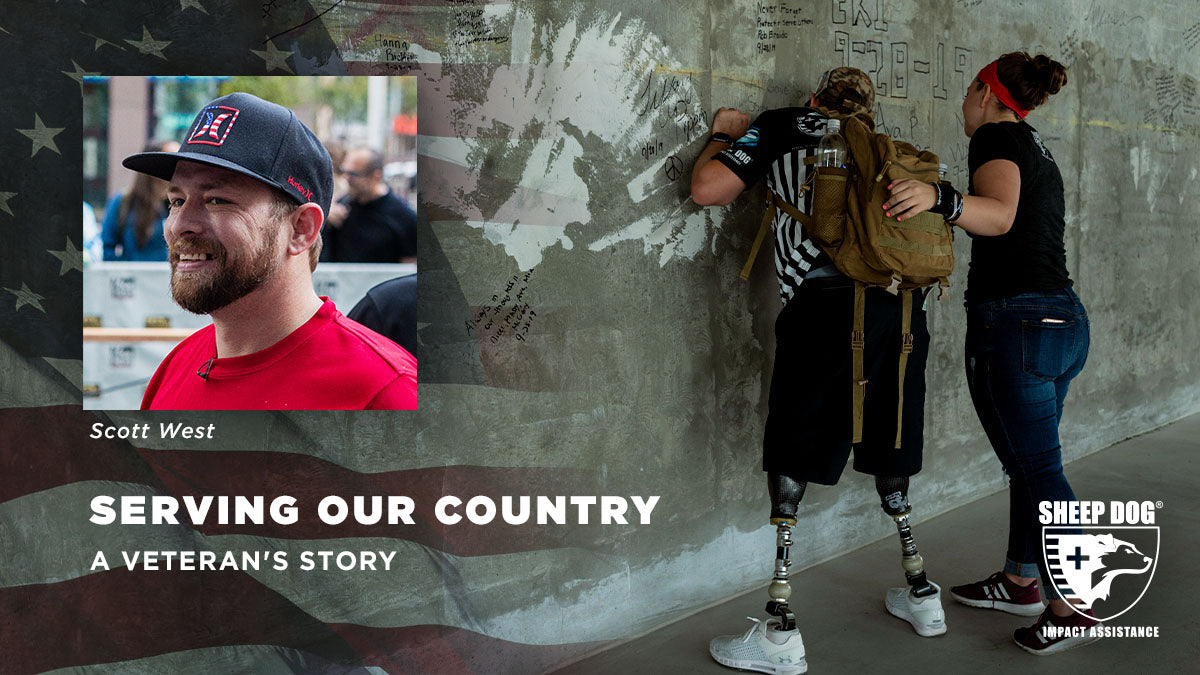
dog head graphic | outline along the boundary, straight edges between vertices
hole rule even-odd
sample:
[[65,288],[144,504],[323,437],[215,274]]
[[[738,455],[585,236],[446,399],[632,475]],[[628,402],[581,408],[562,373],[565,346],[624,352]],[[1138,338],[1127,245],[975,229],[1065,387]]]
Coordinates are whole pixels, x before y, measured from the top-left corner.
[[[1153,559],[1140,551],[1132,544],[1117,538],[1111,534],[1054,534],[1057,541],[1053,542],[1047,537],[1047,562],[1053,577],[1065,581],[1064,585],[1073,591],[1073,595],[1083,602],[1085,607],[1091,607],[1095,601],[1108,599],[1113,581],[1122,575],[1147,573],[1153,565]],[[1051,543],[1058,544],[1052,548]]]

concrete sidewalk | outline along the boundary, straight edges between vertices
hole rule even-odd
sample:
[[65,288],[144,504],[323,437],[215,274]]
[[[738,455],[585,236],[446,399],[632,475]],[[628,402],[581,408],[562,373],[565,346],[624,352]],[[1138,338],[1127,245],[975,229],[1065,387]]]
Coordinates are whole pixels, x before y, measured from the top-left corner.
[[[948,633],[936,638],[919,638],[908,624],[887,614],[883,601],[886,587],[903,585],[897,538],[890,537],[793,575],[792,605],[805,642],[810,673],[908,672],[913,673],[1045,673],[1118,672],[1163,673],[1200,672],[1200,553],[1194,543],[1200,540],[1200,415],[1194,415],[1166,427],[1123,442],[1067,465],[1066,473],[1079,499],[1155,501],[1164,504],[1156,513],[1161,541],[1157,565],[1148,590],[1131,610],[1106,624],[1112,626],[1159,626],[1159,638],[1111,638],[1054,656],[1040,657],[1027,654],[1012,642],[1012,630],[1033,620],[959,605],[944,592]],[[750,625],[745,616],[764,617],[767,578],[761,588],[555,672],[573,674],[650,673],[736,673],[713,662],[706,645],[713,635],[743,633]],[[997,493],[927,521],[914,520],[914,534],[932,580],[945,588],[985,577],[1001,567],[1007,535],[1007,493]],[[772,555],[771,542],[765,542],[761,555]]]

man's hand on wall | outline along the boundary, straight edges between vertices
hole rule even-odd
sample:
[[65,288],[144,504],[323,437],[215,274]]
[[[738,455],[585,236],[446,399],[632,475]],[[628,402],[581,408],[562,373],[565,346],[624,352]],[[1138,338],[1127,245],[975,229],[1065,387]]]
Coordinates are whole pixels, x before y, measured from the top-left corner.
[[712,127],[712,133],[727,133],[732,139],[736,140],[745,134],[750,125],[750,115],[732,108],[720,108],[716,113]]

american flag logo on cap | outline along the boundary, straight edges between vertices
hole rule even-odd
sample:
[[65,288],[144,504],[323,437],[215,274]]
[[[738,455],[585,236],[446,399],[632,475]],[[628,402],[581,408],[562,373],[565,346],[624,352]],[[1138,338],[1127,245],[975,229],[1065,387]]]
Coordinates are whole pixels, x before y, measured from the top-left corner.
[[187,144],[205,144],[219,146],[223,144],[239,114],[239,109],[226,106],[210,106],[201,111],[197,118],[196,125],[194,129],[187,139]]

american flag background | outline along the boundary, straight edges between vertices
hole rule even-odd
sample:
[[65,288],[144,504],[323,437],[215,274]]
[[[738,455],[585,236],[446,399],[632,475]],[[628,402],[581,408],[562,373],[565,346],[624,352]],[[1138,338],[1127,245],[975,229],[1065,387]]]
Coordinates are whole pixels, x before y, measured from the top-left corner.
[[[540,672],[647,629],[692,600],[673,582],[649,589],[630,582],[622,550],[635,539],[655,538],[664,551],[688,549],[686,538],[668,527],[448,526],[434,520],[431,507],[439,496],[658,494],[662,473],[692,450],[739,446],[757,434],[760,381],[714,383],[726,373],[759,370],[758,354],[738,354],[718,365],[708,355],[724,323],[745,324],[753,307],[713,318],[696,299],[731,292],[734,273],[684,293],[677,261],[710,261],[721,232],[677,183],[687,149],[708,131],[693,81],[639,21],[577,3],[515,3],[178,0],[121,3],[41,0],[7,4],[0,16],[0,53],[3,57],[0,188],[0,651],[0,672]],[[415,414],[274,413],[150,414],[81,411],[81,82],[97,75],[416,74],[420,101],[420,410]],[[295,496],[303,509],[297,525],[95,525],[87,521],[95,495],[285,495]],[[150,571],[125,569],[122,550],[288,551],[290,570]],[[322,525],[312,515],[320,496],[410,495],[418,505],[414,525]],[[391,571],[299,572],[295,564],[302,550],[396,551]],[[91,427],[163,422],[216,426],[215,440],[92,440]],[[756,481],[752,449],[742,457],[718,453],[714,468],[725,487]],[[748,576],[743,562],[687,585],[718,593]],[[621,600],[661,595],[662,615],[631,620],[622,615]],[[659,357],[661,324],[691,326],[677,356]],[[640,275],[663,273],[674,281],[652,289],[629,288]],[[92,569],[96,552],[104,552],[112,569]],[[744,540],[730,535],[720,545],[736,551]],[[629,186],[600,201],[602,186]],[[648,359],[662,378],[643,372]]]
[[[750,285],[737,278],[761,216],[759,192],[722,209],[701,209],[689,199],[690,166],[704,145],[717,104],[755,111],[794,104],[831,64],[845,62],[881,75],[880,125],[923,147],[937,146],[963,184],[968,156],[956,99],[990,56],[1015,48],[1001,24],[1078,64],[1072,87],[1048,115],[1064,169],[1071,215],[1067,246],[1096,327],[1090,364],[1074,388],[1071,459],[1195,411],[1194,371],[1178,341],[1194,332],[1194,223],[1196,106],[1194,7],[1178,1],[1126,20],[1112,3],[957,3],[930,21],[922,3],[587,0],[29,0],[0,6],[0,612],[0,673],[537,673],[555,669],[769,580],[775,547],[759,460],[777,296],[771,267],[760,260]],[[82,411],[82,87],[89,76],[318,75],[412,75],[418,90],[420,409],[412,413],[146,413]],[[922,511],[934,515],[1003,488],[961,378],[962,310],[956,301],[932,306],[928,406]],[[661,496],[652,524],[568,525],[442,524],[432,506],[440,496],[582,495]],[[95,496],[291,495],[302,509],[297,524],[96,525],[88,521]],[[796,571],[894,533],[868,478],[849,475],[841,486],[805,497],[818,536],[793,552]],[[417,504],[412,525],[324,525],[312,513],[325,496],[406,495]],[[149,570],[127,568],[120,554],[140,551],[287,554],[289,569]],[[299,570],[305,551],[393,553],[391,569]],[[761,8],[785,4],[796,12],[786,38],[754,37]],[[93,440],[95,425],[151,425],[149,439]],[[215,425],[213,439],[160,438],[158,424]],[[1120,289],[1129,278],[1141,282],[1134,323]],[[1101,169],[1129,155],[1133,178]],[[965,31],[951,36],[946,26],[970,12]],[[1126,220],[1109,228],[1114,194]],[[99,551],[112,569],[93,567]]]

